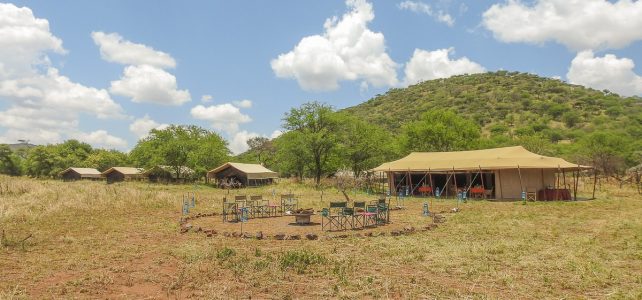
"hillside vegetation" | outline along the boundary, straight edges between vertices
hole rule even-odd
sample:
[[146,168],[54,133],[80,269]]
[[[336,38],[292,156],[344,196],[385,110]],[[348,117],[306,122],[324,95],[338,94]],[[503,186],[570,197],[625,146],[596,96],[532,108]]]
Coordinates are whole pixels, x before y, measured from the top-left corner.
[[642,98],[638,97],[625,98],[606,90],[600,91],[565,83],[559,80],[524,73],[500,71],[499,72],[456,76],[446,79],[429,80],[406,88],[394,88],[363,103],[343,110],[364,120],[384,127],[395,133],[400,132],[403,125],[419,119],[421,115],[427,111],[438,109],[452,110],[461,116],[473,120],[481,127],[484,134],[525,135],[537,133],[543,133],[554,142],[566,139],[573,140],[584,134],[598,130],[615,130],[640,139],[642,135]]

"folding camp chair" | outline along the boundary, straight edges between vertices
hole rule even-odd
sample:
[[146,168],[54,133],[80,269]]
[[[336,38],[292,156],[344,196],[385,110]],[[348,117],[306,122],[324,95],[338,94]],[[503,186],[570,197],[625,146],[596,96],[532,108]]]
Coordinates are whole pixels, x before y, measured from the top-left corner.
[[250,196],[252,215],[255,217],[264,217],[269,216],[268,205],[268,201],[263,199],[262,195],[252,195]]
[[537,201],[537,189],[532,187],[527,187],[526,190],[526,200],[529,201]]
[[353,212],[352,217],[353,218],[352,222],[353,228],[364,228],[365,226],[365,222],[366,206],[366,202],[364,201],[355,201],[353,204],[353,209],[352,207]]
[[366,210],[367,211],[362,214],[364,218],[363,224],[364,222],[364,227],[375,227],[378,225],[377,218],[378,214],[378,210],[376,206],[370,206],[372,205],[368,206],[367,206]]
[[[356,216],[355,217],[354,208],[349,207],[345,207],[343,210],[343,217],[341,220],[341,226],[343,230],[349,229],[347,228],[354,229],[355,227],[355,221],[360,217]],[[363,222],[359,222],[360,225]]]
[[344,218],[345,220],[344,210],[347,206],[347,202],[330,202],[330,208],[323,208],[322,213],[322,230],[325,230],[326,227],[328,227],[328,231],[339,230],[345,230],[344,223],[345,225]]
[[298,205],[298,201],[293,194],[282,194],[281,197],[281,212],[284,213],[288,211],[292,211],[296,210]]
[[382,224],[389,223],[389,204],[388,204],[386,199],[384,198],[382,199],[378,199],[375,203],[374,205],[370,205],[369,207],[376,207],[377,217],[376,215],[377,225]]
[[226,198],[224,196],[223,201],[223,210],[222,212],[223,222],[235,222],[239,221],[238,214],[238,206],[237,202],[228,202]]

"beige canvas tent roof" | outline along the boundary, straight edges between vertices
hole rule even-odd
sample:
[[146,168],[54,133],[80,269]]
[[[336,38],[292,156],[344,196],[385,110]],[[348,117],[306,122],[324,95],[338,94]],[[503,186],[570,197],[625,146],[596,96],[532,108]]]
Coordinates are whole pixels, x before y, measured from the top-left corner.
[[62,175],[68,172],[73,171],[80,175],[81,178],[100,178],[101,176],[101,172],[96,169],[92,168],[82,168],[70,167],[59,173],[59,175]]
[[414,152],[403,158],[395,161],[385,163],[371,170],[372,171],[431,171],[436,172],[485,169],[483,170],[515,169],[517,168],[524,169],[551,169],[568,170],[589,169],[593,167],[589,167],[571,163],[560,158],[543,156],[528,151],[521,146],[508,147],[467,151],[443,152]]
[[114,171],[120,172],[121,173],[125,175],[140,175],[145,170],[141,168],[127,167],[113,167],[101,173],[104,175],[108,174]]
[[278,178],[278,174],[275,172],[268,169],[261,165],[257,164],[250,164],[240,163],[228,162],[208,172],[208,177],[213,177],[213,175],[229,167],[234,168],[246,174],[247,174],[247,179],[259,179]]

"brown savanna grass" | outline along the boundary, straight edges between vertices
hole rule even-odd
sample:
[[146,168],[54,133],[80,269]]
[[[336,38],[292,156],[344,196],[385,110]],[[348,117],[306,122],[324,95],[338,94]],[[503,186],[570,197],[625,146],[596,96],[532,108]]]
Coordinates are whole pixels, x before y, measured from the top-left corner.
[[[386,298],[642,298],[642,199],[632,188],[603,186],[597,193],[597,200],[570,202],[539,202],[535,203],[474,201],[459,205],[460,213],[445,214],[447,221],[434,230],[399,236],[358,237],[351,236],[345,239],[287,241],[228,238],[219,235],[209,238],[201,233],[179,234],[180,203],[183,193],[196,191],[198,203],[195,212],[219,211],[221,199],[227,192],[204,186],[127,183],[108,185],[101,182],[66,182],[0,177],[0,232],[4,232],[0,247],[0,298]],[[342,195],[335,189],[324,189],[324,202],[320,198],[321,192],[304,185],[285,181],[276,186],[230,192],[271,195],[274,188],[276,193],[292,192],[301,196],[302,206],[320,208],[331,199],[342,199]],[[428,221],[420,216],[423,199],[410,199],[407,209],[394,215],[419,225]],[[435,200],[433,210],[447,210],[457,205],[454,200]],[[581,196],[588,196],[588,187],[583,187]]]

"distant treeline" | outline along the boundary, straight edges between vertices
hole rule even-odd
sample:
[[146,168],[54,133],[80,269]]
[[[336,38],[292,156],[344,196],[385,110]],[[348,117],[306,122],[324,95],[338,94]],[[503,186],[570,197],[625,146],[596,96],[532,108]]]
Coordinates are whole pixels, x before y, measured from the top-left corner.
[[0,145],[0,173],[38,177],[51,177],[70,166],[97,168],[102,171],[113,166],[151,167],[155,165],[188,166],[196,171],[195,176],[202,178],[207,171],[227,161],[261,163],[285,177],[295,176],[319,179],[341,170],[350,170],[359,174],[386,161],[400,158],[413,151],[454,151],[520,145],[535,153],[562,157],[574,162],[595,166],[602,175],[619,176],[629,167],[642,163],[642,97],[625,98],[608,91],[599,91],[529,74],[501,71],[494,73],[467,75],[428,81],[402,89],[394,89],[357,106],[338,111],[323,103],[309,102],[292,109],[284,115],[282,127],[287,131],[275,140],[259,136],[248,141],[250,150],[232,158],[226,141],[218,134],[196,126],[171,126],[163,130],[152,130],[129,154],[113,150],[92,149],[90,145],[73,140],[58,144],[11,150],[5,145]]

